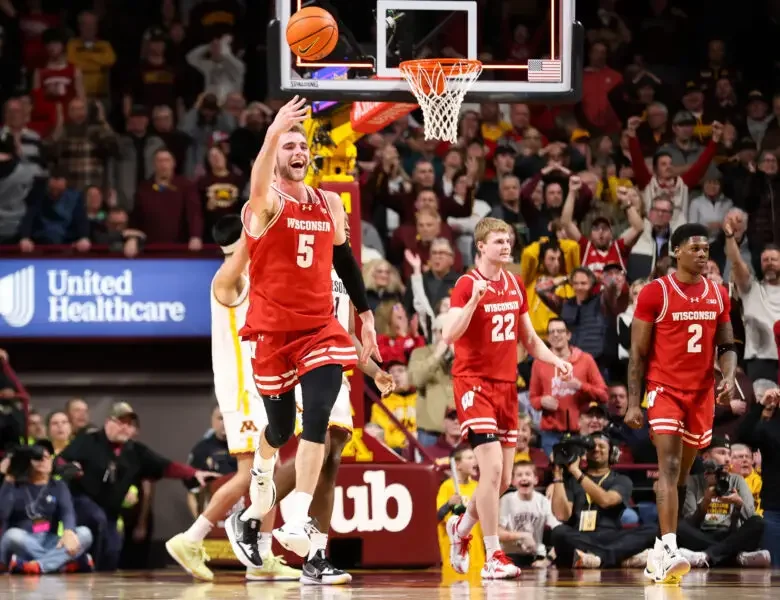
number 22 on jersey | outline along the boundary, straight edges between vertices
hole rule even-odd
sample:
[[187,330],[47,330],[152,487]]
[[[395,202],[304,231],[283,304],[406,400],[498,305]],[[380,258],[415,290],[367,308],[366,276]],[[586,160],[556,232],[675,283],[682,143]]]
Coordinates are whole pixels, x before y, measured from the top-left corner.
[[516,339],[514,328],[515,330],[515,315],[512,313],[507,313],[503,314],[495,314],[492,318],[492,326],[491,342],[500,342],[512,340]]

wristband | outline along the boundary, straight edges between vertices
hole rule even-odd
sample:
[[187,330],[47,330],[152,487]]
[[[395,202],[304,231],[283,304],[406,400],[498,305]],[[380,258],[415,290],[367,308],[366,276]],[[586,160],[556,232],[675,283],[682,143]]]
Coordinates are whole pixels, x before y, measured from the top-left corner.
[[586,476],[584,472],[577,478],[577,482],[581,484],[585,477]]

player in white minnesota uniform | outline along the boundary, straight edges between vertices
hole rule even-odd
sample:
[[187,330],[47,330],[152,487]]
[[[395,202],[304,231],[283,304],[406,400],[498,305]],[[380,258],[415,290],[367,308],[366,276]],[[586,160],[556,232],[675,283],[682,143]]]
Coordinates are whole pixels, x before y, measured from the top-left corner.
[[[226,258],[212,281],[210,298],[211,314],[212,361],[215,392],[224,421],[229,452],[237,458],[237,473],[216,491],[204,511],[187,531],[173,537],[165,544],[169,554],[189,573],[199,579],[210,581],[215,577],[205,563],[207,559],[202,542],[216,523],[224,519],[235,505],[242,499],[250,485],[254,454],[259,442],[259,434],[267,423],[263,402],[255,388],[250,359],[252,354],[247,342],[239,341],[238,332],[244,323],[249,303],[248,297],[249,283],[246,271],[249,259],[242,233],[242,225],[239,216],[225,216],[214,226],[214,238],[222,248]],[[257,540],[256,549],[260,554],[256,562],[245,561],[243,555],[236,555],[247,568],[247,580],[298,580],[302,572],[285,565],[284,560],[271,553],[272,532],[275,510],[263,526],[253,533]]]
[[[337,474],[343,450],[352,433],[352,409],[349,384],[345,375],[343,383],[330,415],[328,434],[326,438],[326,455],[311,506],[312,524],[307,526],[310,530],[311,548],[300,579],[302,583],[320,585],[339,585],[349,583],[352,579],[351,575],[331,564],[326,557],[327,535],[333,510]],[[354,311],[345,288],[338,276],[332,270],[334,309],[337,319],[351,335],[358,352],[362,352],[362,346],[354,332]],[[292,458],[277,468],[274,478],[278,504],[295,488],[295,459]],[[383,396],[389,393],[395,388],[392,377],[381,369],[370,359],[367,365],[359,365],[360,370],[373,379]],[[225,523],[226,530],[234,529],[230,539],[242,538],[242,525],[247,522],[240,519],[241,511],[237,511]],[[295,391],[298,408],[298,421],[296,425],[296,435],[301,433],[302,396],[299,385]],[[233,543],[233,548],[236,555],[244,550],[245,545]],[[266,516],[262,529],[270,518]]]

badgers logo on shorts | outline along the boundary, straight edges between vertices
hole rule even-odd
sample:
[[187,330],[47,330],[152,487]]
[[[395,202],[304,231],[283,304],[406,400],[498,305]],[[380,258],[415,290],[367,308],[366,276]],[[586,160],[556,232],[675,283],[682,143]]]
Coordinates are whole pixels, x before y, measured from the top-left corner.
[[461,404],[464,411],[473,406],[474,402],[474,398],[475,394],[472,389],[464,394],[461,398]]
[[241,425],[240,433],[251,432],[259,432],[253,420],[244,420]]

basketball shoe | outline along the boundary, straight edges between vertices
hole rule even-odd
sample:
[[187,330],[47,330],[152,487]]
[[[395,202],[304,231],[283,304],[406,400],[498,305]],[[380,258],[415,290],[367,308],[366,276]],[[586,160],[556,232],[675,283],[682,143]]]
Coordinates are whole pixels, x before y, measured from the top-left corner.
[[456,531],[463,515],[453,515],[447,520],[445,528],[450,542],[450,563],[456,573],[461,574],[468,573],[470,560],[469,551],[470,543],[472,539],[472,535],[462,536]]
[[679,549],[671,550],[668,545],[664,545],[663,551],[659,551],[653,550],[648,553],[648,562],[645,572],[645,576],[651,579],[656,583],[663,584],[679,585],[683,576],[687,574],[691,569],[691,565]]
[[209,558],[204,548],[202,541],[196,542],[188,540],[184,534],[178,534],[166,542],[165,546],[168,553],[186,572],[197,579],[210,582],[214,580],[214,573],[205,565]]
[[262,522],[258,519],[252,519],[242,520],[241,517],[245,511],[236,511],[228,517],[225,523],[225,531],[233,550],[234,554],[241,564],[250,569],[259,569],[263,567],[263,562],[259,546],[259,529]]
[[315,554],[304,563],[300,580],[301,583],[311,585],[342,585],[350,583],[353,577],[345,571],[337,568],[327,559],[323,550],[318,550]]
[[520,569],[510,560],[502,550],[498,550],[493,553],[491,557],[487,559],[481,571],[481,578],[489,580],[504,579],[511,579],[518,578],[521,573]]
[[268,554],[262,557],[262,567],[258,568],[248,568],[246,574],[247,581],[298,581],[301,577],[301,571],[287,565],[286,560],[282,557],[276,556],[272,554]]
[[311,547],[311,541],[310,534],[312,525],[309,518],[303,523],[285,523],[279,528],[273,530],[273,536],[280,544],[284,548],[296,554],[301,557],[306,557]]

